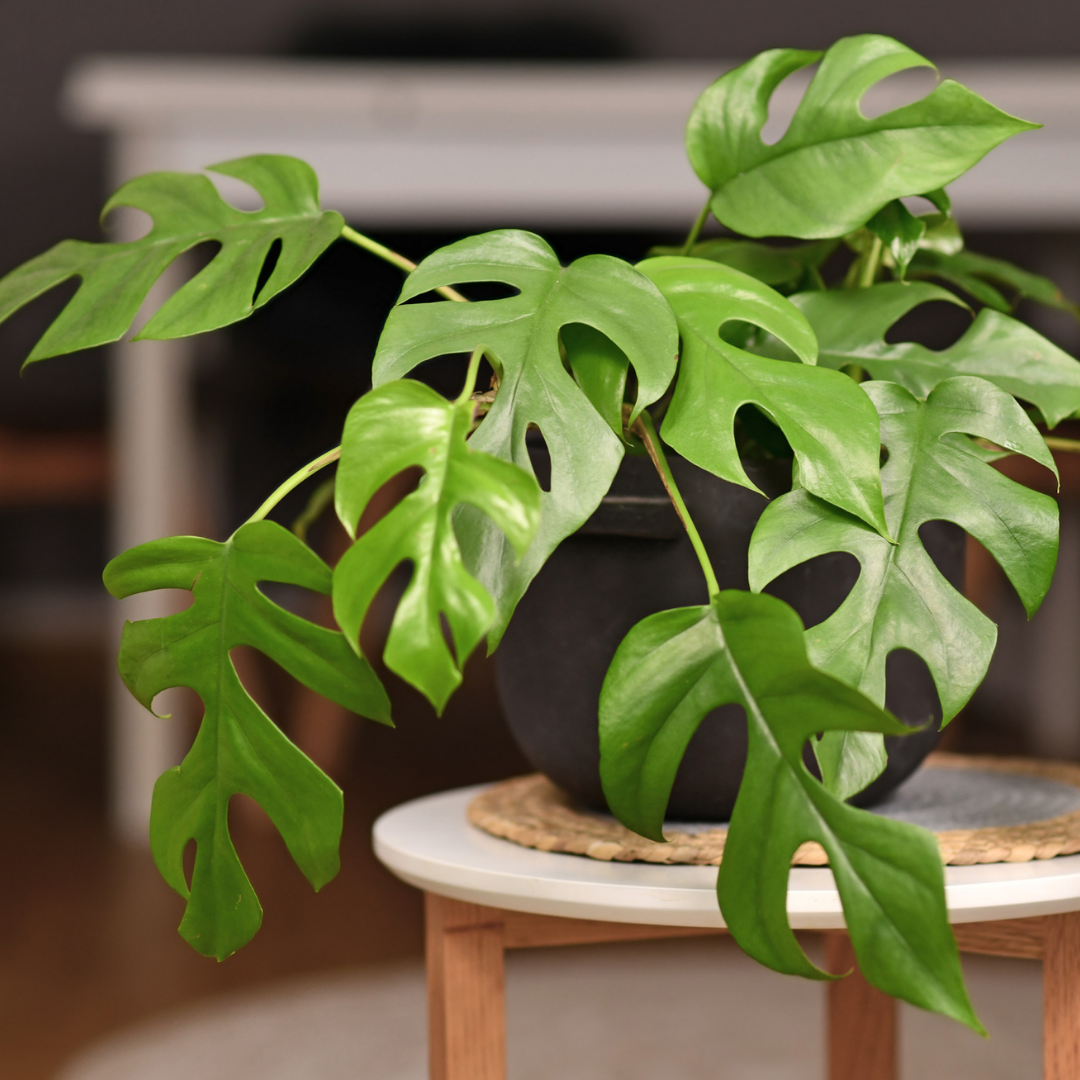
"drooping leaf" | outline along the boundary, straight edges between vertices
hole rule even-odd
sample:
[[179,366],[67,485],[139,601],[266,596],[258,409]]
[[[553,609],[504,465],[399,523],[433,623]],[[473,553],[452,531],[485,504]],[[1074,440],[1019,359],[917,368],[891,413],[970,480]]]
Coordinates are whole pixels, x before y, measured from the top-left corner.
[[[1066,298],[1056,284],[1046,277],[1032,273],[1003,260],[964,250],[944,251],[940,249],[927,249],[925,245],[911,263],[910,272],[913,277],[938,278],[963,290],[980,302],[1005,313],[1010,313],[1020,300],[1027,299],[1080,317],[1080,306]],[[1003,296],[999,288],[1010,290],[1017,300],[1012,303]]]
[[829,978],[808,960],[787,923],[786,900],[791,857],[801,842],[813,839],[826,847],[861,970],[872,983],[888,993],[979,1028],[967,997],[944,902],[943,874],[937,844],[928,832],[843,805],[808,772],[802,761],[802,745],[818,731],[865,731],[900,734],[909,729],[850,687],[810,666],[798,615],[776,598],[727,590],[707,605],[661,612],[638,622],[620,645],[605,680],[600,701],[601,774],[609,806],[629,828],[662,841],[662,823],[671,787],[686,747],[705,715],[719,706],[735,702],[745,710],[749,732],[747,764],[729,829],[717,885],[723,918],[740,946],[757,960],[778,971],[814,978]]
[[[261,211],[243,212],[224,202],[207,176],[165,172],[142,175],[122,186],[105,205],[102,216],[123,205],[150,213],[154,223],[149,233],[136,241],[117,243],[65,240],[0,279],[0,322],[44,292],[73,277],[81,279],[80,288],[33,349],[28,362],[119,340],[126,333],[152,286],[180,254],[210,240],[222,246],[210,262],[160,307],[137,337],[155,339],[174,338],[216,329],[244,318],[296,280],[340,233],[344,222],[337,212],[319,210],[317,177],[309,166],[295,158],[279,155],[255,155],[211,166],[211,171],[241,179],[255,188],[266,204]],[[256,287],[271,247],[281,241],[276,265],[256,297]]]
[[[349,547],[334,571],[333,595],[335,616],[347,638],[358,650],[361,625],[373,598],[394,568],[408,559],[412,566],[412,577],[398,605],[383,655],[388,667],[425,694],[439,712],[461,680],[461,668],[495,617],[494,600],[463,564],[452,518],[455,507],[468,503],[486,516],[520,556],[536,533],[540,512],[540,492],[534,477],[515,465],[470,448],[466,441],[472,420],[471,401],[449,402],[428,387],[407,379],[377,387],[358,400],[347,415],[335,488],[337,513],[353,537],[365,506],[387,481],[412,466],[425,470],[419,486]],[[445,618],[450,640],[442,629]]]
[[[155,588],[191,589],[194,603],[178,615],[125,624],[119,662],[121,675],[134,696],[149,709],[156,694],[171,687],[190,686],[206,707],[197,738],[181,765],[164,773],[155,785],[150,826],[152,852],[163,877],[188,902],[179,932],[202,954],[224,958],[249,941],[261,923],[262,909],[234,849],[228,830],[228,805],[233,794],[244,793],[255,799],[269,815],[305,876],[317,890],[337,874],[343,800],[339,788],[287,739],[241,686],[229,650],[244,645],[257,648],[307,686],[352,711],[389,724],[389,700],[370,666],[353,652],[341,634],[291,614],[268,599],[259,588],[260,582],[280,582],[329,594],[332,573],[319,557],[283,527],[265,520],[243,525],[225,544],[196,537],[172,537],[143,544],[116,557],[105,570],[105,585],[118,599]],[[183,853],[191,838],[198,844],[190,890],[184,875]]]
[[[886,658],[894,649],[908,649],[924,658],[938,692],[945,724],[964,706],[985,675],[996,641],[996,626],[947,582],[923,546],[918,531],[925,522],[944,519],[960,525],[990,551],[1014,585],[1029,615],[1034,614],[1050,584],[1057,552],[1057,508],[1055,500],[1019,485],[992,468],[961,436],[978,436],[1056,470],[1052,458],[1037,430],[1014,399],[985,380],[960,376],[940,383],[924,403],[893,382],[870,382],[862,385],[881,415],[881,437],[889,457],[881,472],[889,531],[897,542],[891,545],[863,523],[799,488],[773,501],[762,514],[752,538],[749,560],[750,587],[758,591],[786,570],[826,552],[847,551],[860,560],[861,572],[855,587],[832,616],[806,632],[809,656],[814,665],[859,689],[876,703],[884,703]],[[851,758],[853,773],[844,772],[835,735],[829,731],[817,748],[831,786],[845,797],[864,786],[866,762]]]
[[[637,378],[637,395],[630,419],[664,393],[675,372],[678,333],[669,306],[650,281],[622,260],[602,255],[585,256],[564,269],[543,239],[526,232],[501,230],[461,240],[430,255],[410,275],[380,339],[373,370],[376,385],[406,373],[430,357],[472,350],[482,342],[499,373],[500,388],[492,407],[470,441],[471,445],[533,472],[524,437],[532,425],[541,431],[551,458],[551,490],[543,492],[541,524],[536,539],[520,560],[497,528],[486,517],[466,508],[458,517],[457,526],[466,565],[496,599],[497,617],[489,633],[489,648],[496,646],[521,595],[553,549],[591,515],[608,489],[623,454],[623,444],[564,366],[558,345],[561,328],[582,323],[604,334],[627,356]],[[519,295],[469,304],[405,304],[409,300],[441,285],[497,281],[519,288]]]
[[[690,256],[724,264],[747,274],[785,294],[804,288],[821,287],[818,271],[839,244],[837,239],[780,247],[747,240],[716,238],[693,244]],[[649,250],[650,256],[683,256],[682,247],[657,246]]]
[[890,254],[901,279],[905,276],[908,266],[923,240],[927,227],[924,220],[913,215],[900,200],[893,200],[874,215],[867,223],[867,229],[882,242]]
[[[655,282],[676,313],[683,344],[679,379],[663,425],[663,439],[688,460],[724,479],[757,490],[741,465],[734,435],[735,414],[746,402],[756,404],[781,428],[796,456],[805,486],[885,532],[878,468],[880,443],[877,416],[870,402],[851,378],[813,366],[817,346],[809,326],[791,304],[761,282],[727,266],[694,258],[662,257],[642,261],[638,268]],[[788,363],[754,355],[721,338],[721,327],[730,320],[751,321],[787,343],[803,363]]]
[[[867,120],[858,107],[863,94],[878,81],[901,70],[933,64],[894,40],[877,34],[842,38],[824,54],[790,49],[769,50],[721,77],[699,97],[687,127],[687,150],[696,173],[712,191],[711,211],[726,226],[747,236],[790,236],[808,239],[842,236],[860,227],[890,200],[932,191],[955,180],[1007,137],[1037,126],[1007,115],[957,83],[947,79],[922,100]],[[788,75],[821,59],[820,66],[804,95],[787,131],[775,144],[767,145],[761,137],[773,92]]]
[[923,398],[942,380],[959,375],[979,376],[1038,408],[1048,426],[1053,427],[1080,407],[1080,363],[1028,326],[997,311],[983,309],[963,335],[949,347],[938,352],[912,342],[888,344],[884,336],[900,318],[921,304],[937,300],[964,306],[952,293],[924,281],[881,283],[870,288],[800,293],[790,298],[811,324],[819,345],[818,366],[840,368],[855,364],[867,370],[873,378],[896,382]]

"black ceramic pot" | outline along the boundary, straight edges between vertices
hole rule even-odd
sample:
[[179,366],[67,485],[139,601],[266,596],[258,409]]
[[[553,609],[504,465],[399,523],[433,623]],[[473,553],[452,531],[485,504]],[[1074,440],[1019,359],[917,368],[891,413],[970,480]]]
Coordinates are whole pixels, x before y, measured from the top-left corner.
[[[705,603],[708,596],[697,559],[649,459],[628,455],[602,505],[580,531],[559,545],[522,600],[496,654],[498,687],[512,733],[530,762],[583,804],[605,807],[599,776],[597,705],[604,676],[615,650],[628,631],[645,616],[668,608]],[[669,820],[724,821],[730,817],[745,763],[747,735],[741,708],[727,705],[709,714],[693,737],[676,778],[668,810]],[[672,470],[710,556],[721,588],[747,589],[747,554],[752,531],[767,502],[762,496],[719,479],[680,458],[671,459]],[[859,576],[858,560],[844,552],[819,557],[786,573],[767,589],[793,606],[808,626],[822,621],[838,607]],[[887,706],[906,723],[917,727],[941,716],[936,692],[924,663],[909,652],[893,652],[887,668]],[[936,724],[909,737],[886,737],[889,760],[885,773],[851,801],[863,807],[881,799],[911,774],[939,740]],[[962,587],[964,532],[948,522],[923,525],[921,536],[936,564],[956,587]],[[746,465],[752,480],[772,498],[790,486],[790,463],[777,462],[764,466]],[[542,483],[549,465],[540,452],[532,458]]]

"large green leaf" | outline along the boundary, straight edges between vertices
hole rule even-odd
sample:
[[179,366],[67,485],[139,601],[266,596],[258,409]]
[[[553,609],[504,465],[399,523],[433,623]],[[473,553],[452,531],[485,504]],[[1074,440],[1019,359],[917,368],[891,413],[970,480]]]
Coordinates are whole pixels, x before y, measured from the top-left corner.
[[[376,676],[339,633],[304,620],[273,603],[259,589],[260,582],[281,582],[329,594],[331,570],[296,537],[272,521],[246,523],[225,544],[196,537],[173,537],[150,542],[121,554],[105,568],[105,585],[118,598],[154,589],[175,588],[192,590],[193,604],[175,616],[125,624],[119,660],[120,672],[133,695],[148,708],[161,690],[190,686],[206,707],[196,741],[180,766],[165,772],[155,785],[151,818],[151,843],[155,860],[166,881],[188,901],[179,932],[202,954],[223,958],[247,942],[260,926],[262,909],[235,852],[228,830],[228,805],[233,794],[246,793],[261,805],[281,833],[294,859],[316,890],[336,875],[343,800],[339,788],[293,745],[247,694],[230,659],[230,649],[246,645],[260,650],[308,687],[361,715],[389,724],[389,702]],[[190,891],[183,870],[184,849],[191,838],[198,844]]]
[[[581,323],[603,333],[627,357],[636,374],[637,394],[631,417],[663,394],[675,372],[678,330],[668,304],[648,279],[620,259],[601,255],[586,256],[563,268],[543,239],[524,231],[502,230],[467,238],[429,255],[407,279],[398,304],[389,317],[373,365],[376,385],[406,373],[428,358],[486,346],[502,383],[491,409],[470,441],[472,445],[533,472],[526,446],[526,431],[533,426],[541,431],[551,458],[551,490],[543,492],[541,524],[535,541],[520,560],[494,523],[472,510],[460,513],[458,526],[465,563],[496,599],[497,617],[488,637],[491,649],[497,644],[521,595],[555,547],[589,517],[607,491],[623,454],[623,444],[564,366],[560,350],[560,329]],[[440,286],[470,282],[501,282],[520,289],[519,295],[474,303],[406,304],[409,300]]]
[[628,827],[659,841],[668,795],[688,743],[707,713],[730,702],[743,707],[749,728],[747,764],[729,830],[717,885],[723,917],[739,945],[757,960],[778,971],[815,978],[828,978],[807,959],[786,921],[786,897],[791,858],[802,841],[815,840],[826,847],[861,970],[872,983],[888,993],[979,1028],[965,992],[957,951],[946,913],[941,862],[934,837],[922,830],[843,805],[808,772],[802,761],[802,745],[819,731],[867,731],[898,734],[908,729],[850,687],[810,666],[798,615],[776,598],[727,590],[707,605],[660,612],[637,624],[620,645],[605,680],[600,701],[601,773],[609,806]]
[[[687,149],[693,169],[713,193],[711,209],[720,222],[747,236],[837,237],[856,230],[892,199],[929,192],[954,181],[1008,136],[1039,126],[1009,116],[950,79],[921,100],[869,120],[858,107],[864,93],[882,78],[909,68],[934,65],[895,40],[877,34],[842,38],[824,54],[788,49],[769,50],[721,77],[699,97],[687,127]],[[772,94],[784,78],[820,59],[821,63],[782,139],[769,146],[761,137]]]
[[[535,535],[540,515],[540,492],[534,477],[517,466],[471,448],[466,442],[474,410],[470,400],[450,402],[420,383],[402,379],[371,390],[352,407],[346,420],[336,483],[336,504],[339,517],[352,536],[370,499],[387,481],[408,468],[419,467],[425,471],[417,489],[354,542],[335,568],[333,589],[335,617],[350,641],[358,650],[360,629],[373,597],[395,567],[407,560],[412,564],[412,577],[397,608],[383,655],[387,666],[423,692],[440,712],[461,679],[461,668],[495,617],[495,604],[485,589],[464,567],[452,518],[455,508],[466,503],[485,515],[520,556]],[[445,618],[450,638],[444,633],[441,619]]]
[[[681,333],[682,351],[678,383],[663,425],[663,439],[686,458],[723,479],[757,490],[742,468],[734,436],[734,418],[740,406],[751,402],[765,411],[782,430],[795,453],[803,484],[817,495],[844,508],[884,532],[885,522],[878,470],[880,444],[877,414],[864,392],[847,376],[815,367],[816,342],[807,322],[788,301],[759,281],[728,266],[695,258],[659,257],[643,261],[638,268],[654,281],[675,311]],[[787,343],[803,363],[789,363],[754,355],[722,339],[722,327],[732,320],[754,323]]]
[[[945,520],[962,526],[991,552],[1014,585],[1030,617],[1036,611],[1050,584],[1057,552],[1057,506],[1053,499],[1025,488],[993,469],[961,436],[977,436],[1039,462],[1056,473],[1053,460],[1037,430],[1013,398],[981,378],[959,377],[941,382],[924,402],[896,384],[881,381],[862,384],[881,415],[881,437],[889,456],[882,473],[887,523],[896,543],[891,544],[861,522],[799,488],[770,503],[760,519],[752,539],[749,561],[750,586],[757,591],[786,570],[825,552],[846,551],[858,558],[862,570],[855,587],[832,616],[806,632],[810,661],[880,703],[884,703],[886,658],[893,649],[909,649],[924,658],[935,683],[946,723],[959,711],[984,677],[996,640],[996,626],[951,586],[932,561],[920,539],[919,528],[928,521]],[[831,732],[822,741],[822,766],[831,768],[830,786],[845,796],[860,788],[866,779],[854,748],[846,765],[856,773],[844,773]]]
[[[807,288],[824,287],[819,274],[820,268],[837,247],[840,241],[834,239],[781,247],[748,240],[728,238],[714,238],[696,243],[688,254],[695,258],[707,259],[730,266],[747,274],[785,294]],[[650,256],[683,256],[683,247],[657,246],[650,249]]]
[[799,293],[790,299],[809,320],[819,343],[818,365],[836,368],[854,365],[864,368],[874,378],[898,383],[922,398],[944,379],[964,375],[980,376],[1019,398],[1036,406],[1050,428],[1080,408],[1080,363],[1031,328],[999,311],[983,309],[956,343],[938,352],[913,342],[888,344],[884,337],[895,322],[921,304],[937,300],[964,306],[952,293],[925,281],[882,283],[871,288]]
[[[1080,316],[1080,306],[1066,298],[1056,284],[1046,277],[1032,273],[1003,260],[965,250],[943,251],[924,247],[914,257],[910,267],[910,276],[938,278],[958,287],[980,302],[1005,313],[1010,313],[1019,301],[1026,299]],[[1011,302],[999,291],[1000,287],[1009,290],[1015,295],[1015,302]]]
[[[215,329],[244,318],[298,278],[340,233],[344,222],[337,212],[319,210],[317,178],[311,168],[299,159],[278,155],[256,155],[212,166],[210,170],[248,182],[262,196],[266,207],[256,212],[242,212],[224,202],[207,176],[165,172],[142,175],[122,186],[105,204],[103,216],[119,206],[135,207],[150,214],[154,225],[145,237],[126,243],[93,243],[66,239],[0,279],[0,321],[47,290],[73,277],[81,278],[80,288],[34,348],[27,362],[119,340],[126,333],[153,284],[180,254],[211,240],[222,245],[211,261],[161,306],[139,333],[138,338],[173,338]],[[281,242],[275,267],[256,297],[256,288],[270,249]]]

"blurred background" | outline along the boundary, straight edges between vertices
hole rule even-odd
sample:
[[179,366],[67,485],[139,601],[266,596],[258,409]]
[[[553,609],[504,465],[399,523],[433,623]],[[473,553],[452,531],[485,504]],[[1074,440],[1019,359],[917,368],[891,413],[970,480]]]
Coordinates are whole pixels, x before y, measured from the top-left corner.
[[[420,794],[528,770],[503,724],[489,663],[474,656],[464,686],[440,720],[412,691],[390,678],[398,730],[321,713],[278,672],[255,664],[249,673],[258,695],[347,791],[342,874],[316,899],[257,810],[234,807],[236,841],[267,913],[255,943],[221,966],[196,956],[174,933],[183,905],[159,879],[137,834],[138,811],[117,809],[110,752],[111,666],[119,629],[114,606],[100,584],[101,568],[123,539],[115,517],[116,351],[97,350],[51,360],[20,375],[20,364],[73,290],[64,286],[0,326],[0,748],[0,1074],[7,1080],[45,1080],[91,1041],[180,1005],[287,977],[420,957],[420,899],[376,864],[367,841],[372,821],[383,809]],[[166,3],[162,0],[7,0],[0,9],[0,273],[67,237],[97,239],[99,207],[129,166],[104,115],[124,113],[123,78],[92,102],[78,96],[109,81],[91,57],[137,58],[149,80],[195,58],[214,58],[207,79],[255,69],[280,91],[292,73],[332,70],[338,80],[402,64],[506,65],[576,72],[650,64],[675,80],[701,72],[700,85],[756,51],[779,45],[821,49],[845,33],[890,33],[941,64],[1038,61],[1068,77],[1080,68],[1080,20],[1068,0],[866,3],[591,0],[563,3],[284,0]],[[290,472],[336,442],[346,408],[367,388],[378,329],[400,286],[400,273],[351,247],[332,246],[305,279],[242,325],[199,339],[184,356],[185,413],[196,439],[176,471],[196,470],[199,495],[188,526],[224,538]],[[977,551],[971,562],[973,598],[1002,625],[998,656],[988,682],[947,736],[950,749],[1080,758],[1080,553],[1080,473],[1064,461],[1063,554],[1055,587],[1035,625],[1026,628],[1019,602]],[[597,250],[636,260],[652,245],[682,239],[701,198],[687,166],[688,213],[684,222],[669,206],[610,214],[597,225],[580,214],[513,214],[418,206],[414,220],[398,209],[351,222],[414,260],[457,236],[496,226],[537,227],[565,261]],[[969,246],[1054,277],[1072,299],[1080,299],[1080,214],[1031,220],[982,217],[967,231]],[[147,155],[169,126],[142,133],[154,104],[132,100],[125,138]],[[1065,316],[1024,310],[1038,328],[1076,355],[1080,332]],[[963,329],[947,320],[921,328],[929,344],[943,345]],[[317,538],[329,552],[337,542],[326,524]],[[281,509],[284,522],[304,505],[300,496]],[[381,122],[390,129],[405,115],[391,110]],[[173,722],[180,743],[191,721]]]

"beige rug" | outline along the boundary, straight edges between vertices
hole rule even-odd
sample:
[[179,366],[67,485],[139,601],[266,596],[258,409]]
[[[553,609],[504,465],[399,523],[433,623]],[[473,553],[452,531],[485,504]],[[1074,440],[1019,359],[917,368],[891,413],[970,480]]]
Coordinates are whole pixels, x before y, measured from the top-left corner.
[[[725,939],[707,938],[511,953],[507,960],[509,1080],[824,1080],[822,986],[764,971]],[[426,1074],[424,975],[417,963],[284,983],[255,992],[225,997],[117,1033],[72,1060],[55,1080],[424,1080]],[[1041,1076],[1041,975],[1038,963],[965,957],[973,999],[992,1037],[986,1042],[948,1021],[904,1007],[902,1021],[901,1080],[1036,1080]]]

